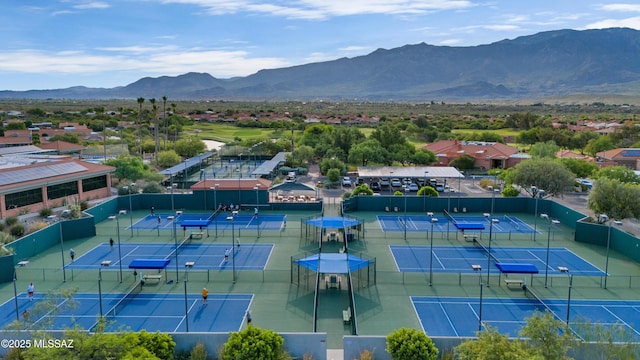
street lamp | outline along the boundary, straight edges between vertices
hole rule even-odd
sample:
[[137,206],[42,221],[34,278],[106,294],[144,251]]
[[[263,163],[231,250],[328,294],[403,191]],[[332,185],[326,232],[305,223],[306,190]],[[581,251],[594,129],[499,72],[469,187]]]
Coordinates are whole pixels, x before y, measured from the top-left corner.
[[133,231],[133,225],[132,206],[132,202],[131,187],[135,186],[135,183],[129,184],[131,185],[126,186],[128,192],[129,202],[129,206],[130,222],[131,234],[132,238],[134,236]]
[[188,274],[188,270],[192,268],[195,264],[195,262],[191,261],[189,261],[185,263],[185,268],[184,289],[184,294],[185,314],[185,318],[186,332],[189,332],[188,311],[188,301],[187,288]]
[[[609,256],[610,248],[611,232],[611,228],[613,224],[618,225],[622,225],[622,222],[618,221],[610,221],[609,223],[608,230],[606,250],[605,274],[604,281],[604,289],[607,289],[607,280],[609,275],[608,272]],[[599,223],[603,224],[609,221],[609,217],[604,214],[600,214],[598,220]]]
[[64,247],[63,226],[64,220],[59,221],[59,232],[60,240],[61,256],[62,262],[63,278],[63,282],[66,282],[66,271],[65,264],[64,251]]
[[235,260],[235,238],[234,221],[234,217],[229,215],[226,219],[226,220],[231,222],[232,228],[232,246],[231,250],[232,256],[232,282],[234,285],[236,281]]
[[481,265],[476,264],[472,264],[472,268],[474,272],[478,272],[479,276],[479,285],[480,289],[479,304],[478,328],[478,332],[482,330],[482,316],[483,290],[483,286],[481,272],[482,270]]
[[[259,184],[255,184],[257,185],[253,188],[256,192],[256,209],[258,209],[259,205],[259,189],[261,185]],[[260,223],[258,220],[257,216],[256,217],[257,236],[259,239],[260,235]],[[256,214],[257,215],[257,212]]]
[[535,199],[535,207],[534,222],[534,226],[533,241],[536,241],[537,227],[538,207],[538,200],[544,195],[545,191],[541,189],[539,189],[535,186],[531,186],[531,192],[533,195]]
[[121,284],[123,279],[122,266],[122,259],[120,234],[119,219],[119,214],[115,215],[117,226],[117,230],[118,250],[118,254],[119,260],[118,262],[119,266],[120,282]]
[[545,288],[547,288],[548,278],[549,259],[550,245],[550,239],[551,229],[552,225],[561,223],[557,220],[553,219],[553,220],[549,219],[549,218],[548,214],[544,213],[543,213],[539,215],[542,218],[548,220],[548,230],[547,249],[546,253],[545,270]]
[[561,273],[566,273],[568,276],[569,281],[568,288],[567,306],[566,321],[567,326],[569,325],[570,315],[571,294],[572,289],[572,285],[573,275],[569,274],[569,270],[567,267],[559,266],[558,269]]
[[[487,287],[490,287],[490,278],[491,258],[491,250],[492,234],[493,224],[499,222],[499,219],[495,219],[493,218],[491,219],[490,220],[490,228],[488,250],[487,272]],[[487,215],[486,213],[485,216]]]
[[[423,189],[423,211],[426,211],[426,193]],[[423,183],[422,187],[425,187],[427,183],[427,175],[428,171],[424,171],[424,185]]]
[[433,261],[433,240],[434,224],[438,222],[438,218],[436,217],[431,217],[431,228],[430,249],[430,267],[429,282],[429,286],[432,286],[432,271],[433,265],[432,267]]
[[[213,187],[209,188],[212,189],[214,192],[214,209],[215,207],[214,213],[221,208],[217,205],[217,189],[219,186],[220,185],[216,183]],[[217,219],[214,218],[215,224],[215,228],[216,236],[215,234],[216,240],[218,235],[217,230],[218,230],[217,223]]]
[[405,188],[404,191],[404,239],[406,242],[407,238],[407,204],[408,188]]

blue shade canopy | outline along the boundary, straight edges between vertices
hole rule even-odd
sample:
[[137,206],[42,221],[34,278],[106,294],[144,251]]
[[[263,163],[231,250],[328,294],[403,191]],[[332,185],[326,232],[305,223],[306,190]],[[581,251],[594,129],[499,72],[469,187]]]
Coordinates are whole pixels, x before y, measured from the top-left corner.
[[294,263],[320,273],[326,273],[345,274],[349,272],[353,272],[368,266],[373,262],[349,254],[329,253],[320,253],[302,259],[294,260]]
[[133,259],[129,265],[129,269],[163,269],[170,263],[170,259]]
[[305,223],[313,226],[320,227],[324,229],[329,228],[340,228],[356,226],[361,224],[362,222],[355,219],[350,218],[338,217],[321,217],[305,221]]
[[539,271],[535,265],[526,263],[496,263],[496,267],[503,273],[539,273]]

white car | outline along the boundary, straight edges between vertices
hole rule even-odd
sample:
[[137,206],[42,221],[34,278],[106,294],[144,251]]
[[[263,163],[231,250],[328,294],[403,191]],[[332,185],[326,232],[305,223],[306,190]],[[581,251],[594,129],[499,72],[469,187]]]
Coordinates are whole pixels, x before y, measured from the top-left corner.
[[351,187],[352,183],[349,177],[343,177],[342,182],[342,186],[345,187]]

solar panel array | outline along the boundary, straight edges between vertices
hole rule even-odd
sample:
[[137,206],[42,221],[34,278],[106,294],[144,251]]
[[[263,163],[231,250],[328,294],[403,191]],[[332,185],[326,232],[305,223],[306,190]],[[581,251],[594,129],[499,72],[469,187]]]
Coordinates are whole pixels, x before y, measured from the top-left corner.
[[28,181],[64,175],[86,171],[89,169],[75,162],[65,162],[34,168],[18,169],[11,171],[0,173],[0,186],[3,186]]
[[626,157],[640,157],[640,149],[627,149],[622,152],[621,151],[621,156]]

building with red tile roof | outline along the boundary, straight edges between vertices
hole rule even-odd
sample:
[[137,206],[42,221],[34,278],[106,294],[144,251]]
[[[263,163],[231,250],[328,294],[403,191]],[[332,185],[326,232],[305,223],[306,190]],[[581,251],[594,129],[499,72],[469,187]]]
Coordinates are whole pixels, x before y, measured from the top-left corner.
[[512,167],[523,160],[529,158],[528,155],[520,153],[517,148],[496,142],[482,142],[451,140],[442,140],[425,146],[426,149],[434,153],[438,159],[437,165],[442,166],[448,166],[455,159],[465,154],[475,158],[474,166],[477,168],[491,169],[496,168],[504,169]]

